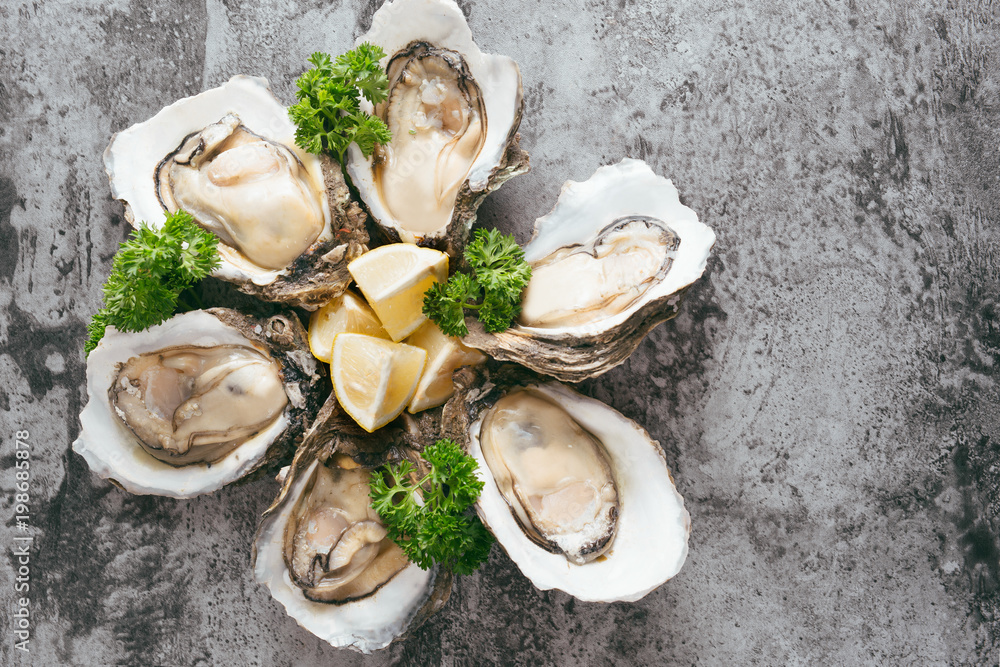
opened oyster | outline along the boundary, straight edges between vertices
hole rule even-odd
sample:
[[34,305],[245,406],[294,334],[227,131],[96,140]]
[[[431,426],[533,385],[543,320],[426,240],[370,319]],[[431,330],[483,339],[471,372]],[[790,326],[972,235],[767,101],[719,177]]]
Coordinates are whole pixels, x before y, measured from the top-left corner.
[[130,492],[186,498],[213,491],[255,470],[271,457],[285,453],[315,416],[328,390],[320,386],[321,371],[309,353],[304,332],[296,317],[279,315],[259,320],[225,308],[181,314],[138,334],[118,332],[111,328],[87,360],[88,403],[81,415],[82,430],[73,446],[95,472]]
[[241,290],[267,300],[315,308],[343,292],[351,281],[345,265],[366,250],[365,216],[351,198],[339,166],[326,156],[313,156],[294,145],[295,128],[263,79],[237,75],[224,85],[174,103],[149,120],[116,134],[103,156],[114,197],[125,201],[127,220],[137,227],[142,221],[156,228],[163,223],[166,213],[182,209],[192,214],[201,226],[219,236],[222,266],[212,275],[238,284]]
[[698,220],[695,212],[680,203],[671,181],[657,175],[642,161],[625,159],[616,165],[601,167],[587,182],[566,182],[554,210],[536,221],[534,236],[524,249],[526,259],[532,266],[532,278],[523,295],[521,316],[515,326],[499,334],[487,334],[478,322],[469,321],[470,334],[462,341],[498,359],[514,361],[564,381],[576,382],[599,375],[623,362],[653,327],[675,316],[685,290],[702,275],[716,234]]
[[[398,546],[387,537],[386,529],[370,504],[368,478],[371,468],[358,462],[376,463],[371,452],[356,451],[338,427],[344,417],[330,400],[300,449],[284,478],[281,493],[263,517],[254,542],[253,557],[255,577],[300,625],[335,647],[346,647],[366,653],[385,647],[415,629],[447,602],[451,588],[451,573],[434,568],[425,571],[408,561]],[[379,463],[401,456],[401,448],[390,444],[377,458]]]
[[389,80],[389,97],[373,109],[369,104],[366,109],[384,119],[393,134],[391,143],[377,148],[374,155],[366,159],[354,144],[350,149],[347,170],[372,216],[388,240],[432,245],[456,257],[462,250],[482,199],[511,177],[528,170],[528,156],[519,146],[517,131],[524,107],[519,67],[511,58],[481,53],[459,7],[451,0],[397,0],[385,3],[373,16],[371,30],[357,40],[381,46],[387,54],[385,64]]
[[455,375],[460,389],[444,408],[444,431],[453,437],[462,439],[478,464],[485,485],[476,508],[480,517],[521,571],[541,590],[557,588],[586,601],[636,601],[675,575],[686,559],[690,519],[666,465],[661,447],[641,427],[601,402],[583,396],[557,382],[547,381],[511,365],[492,371],[464,369]]

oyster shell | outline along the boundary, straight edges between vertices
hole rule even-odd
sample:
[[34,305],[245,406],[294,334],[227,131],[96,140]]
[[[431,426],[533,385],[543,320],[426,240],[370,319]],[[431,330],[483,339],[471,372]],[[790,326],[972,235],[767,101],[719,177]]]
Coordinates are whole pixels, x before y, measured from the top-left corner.
[[526,260],[533,266],[533,276],[523,296],[521,318],[512,328],[498,334],[485,333],[480,323],[468,320],[470,333],[462,341],[500,360],[514,361],[563,381],[576,382],[601,374],[622,363],[652,328],[676,315],[685,290],[702,275],[716,234],[698,220],[695,212],[680,203],[675,187],[640,160],[623,159],[619,164],[599,168],[587,182],[566,182],[552,211],[536,221],[533,239],[524,247]]
[[310,355],[303,330],[295,316],[276,315],[266,319],[254,318],[232,310],[218,308],[181,314],[145,331],[125,334],[111,328],[87,360],[88,403],[81,415],[81,434],[72,447],[85,458],[94,472],[132,493],[187,498],[214,491],[285,453],[313,420],[328,392],[319,382],[325,373]]
[[[585,601],[636,601],[677,574],[686,558],[691,519],[675,486],[660,446],[643,428],[602,402],[581,395],[565,386],[509,364],[492,371],[464,369],[454,375],[460,389],[444,408],[443,432],[465,444],[468,452],[477,460],[484,487],[476,508],[480,517],[524,575],[540,590],[559,589]],[[550,478],[540,491],[531,489],[524,476],[512,479],[484,454],[498,406],[502,410],[520,409],[508,399],[526,394],[562,414],[559,419],[594,440],[605,455],[613,485],[598,475],[577,474],[580,465],[569,458],[569,448],[546,449],[546,428],[538,426],[545,418],[531,403],[523,408],[519,466],[529,474]],[[522,504],[541,507],[548,503],[561,506],[550,513],[564,524],[557,539],[542,539],[525,525],[535,519],[522,516]],[[545,458],[543,470],[531,463]],[[508,414],[504,421],[517,421]],[[572,496],[567,503],[560,495]]]
[[366,159],[355,145],[350,146],[347,169],[373,219],[390,242],[410,242],[442,249],[454,257],[461,253],[482,199],[506,180],[529,169],[527,153],[520,149],[517,131],[523,111],[523,97],[519,67],[508,57],[481,53],[461,11],[453,0],[397,0],[385,3],[373,16],[371,29],[357,40],[381,46],[387,54],[384,61],[390,81],[389,98],[375,108],[363,102],[364,109],[383,118],[393,132],[393,141]]
[[295,146],[293,124],[263,78],[236,76],[223,85],[169,105],[149,120],[116,134],[103,155],[114,198],[124,201],[126,219],[136,227],[143,221],[155,228],[162,224],[168,211],[187,209],[202,226],[219,235],[222,266],[212,275],[237,284],[240,290],[263,299],[314,308],[342,293],[351,281],[345,265],[367,249],[366,216],[352,199],[338,164],[326,157],[308,154]]
[[362,436],[361,446],[354,447],[348,418],[340,412],[331,398],[315,422],[284,478],[279,496],[263,516],[254,541],[252,557],[255,579],[269,589],[272,595],[301,626],[332,645],[370,653],[406,636],[446,603],[451,591],[452,573],[436,568],[425,571],[406,561],[398,547],[385,536],[385,530],[369,503],[367,478],[370,468],[409,454],[406,447],[398,443],[384,444],[381,452]]

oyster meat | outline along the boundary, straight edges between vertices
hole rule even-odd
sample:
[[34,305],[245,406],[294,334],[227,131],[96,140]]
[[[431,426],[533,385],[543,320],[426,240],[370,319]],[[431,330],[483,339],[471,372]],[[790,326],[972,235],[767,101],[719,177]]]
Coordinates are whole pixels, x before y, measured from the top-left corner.
[[524,292],[519,322],[526,327],[549,328],[565,328],[584,325],[616,315],[629,307],[669,271],[679,245],[679,238],[660,220],[639,216],[630,216],[612,222],[593,239],[581,244],[561,248],[532,264],[532,278]]
[[498,488],[527,537],[548,551],[565,555],[568,560],[581,565],[597,558],[609,548],[614,537],[620,510],[617,488],[603,445],[571,418],[560,406],[538,391],[527,389],[510,392],[490,408],[483,419],[479,437],[480,450]]
[[369,596],[388,582],[409,564],[405,554],[387,535],[387,531],[370,503],[368,488],[369,471],[358,467],[345,469],[337,466],[315,465],[312,470],[311,477],[295,505],[284,535],[284,562],[292,579],[309,600],[328,602],[345,602]]
[[330,391],[320,381],[324,374],[309,352],[303,329],[295,316],[276,315],[270,318],[254,318],[232,310],[218,308],[181,314],[139,333],[122,333],[111,328],[87,360],[88,403],[81,415],[82,432],[72,447],[85,458],[93,471],[132,493],[188,498],[215,490],[246,475],[273,458],[284,454],[303,434]]
[[403,229],[414,234],[430,234],[447,227],[460,188],[483,146],[487,131],[487,119],[479,87],[469,73],[461,54],[420,42],[416,42],[390,59],[387,68],[391,95],[375,110],[385,121],[393,135],[392,143],[377,146],[374,177],[387,211]]
[[381,117],[391,129],[393,140],[366,159],[355,145],[350,146],[347,170],[378,227],[390,242],[402,241],[437,247],[456,257],[462,250],[482,198],[513,176],[528,171],[528,155],[519,148],[517,131],[523,111],[523,96],[519,68],[511,58],[481,53],[460,9],[453,0],[396,0],[386,3],[374,14],[370,31],[357,40],[381,46],[387,54],[385,61],[389,83],[389,97],[375,108],[363,102],[364,109]]
[[142,447],[157,459],[176,465],[198,462],[214,462],[271,424],[280,416],[289,401],[282,384],[279,364],[264,353],[246,345],[220,345],[212,347],[184,345],[140,354],[122,365],[108,393],[116,414],[137,437]]
[[686,557],[691,520],[675,487],[661,448],[641,427],[602,402],[581,395],[565,386],[509,364],[495,369],[463,369],[454,375],[458,391],[443,409],[442,433],[465,443],[468,451],[477,461],[484,487],[476,508],[481,519],[525,576],[540,590],[558,588],[584,601],[636,601],[678,573]]
[[282,270],[306,251],[324,230],[327,222],[324,216],[322,194],[311,182],[304,164],[288,147],[257,135],[243,125],[236,114],[228,113],[219,121],[186,138],[179,148],[160,163],[157,172],[157,194],[164,208],[172,213],[181,208],[192,214],[201,225],[218,236],[235,259],[241,256],[261,270]]
[[125,216],[135,227],[144,222],[154,227],[162,225],[167,213],[182,209],[192,214],[199,224],[220,237],[221,266],[212,275],[237,284],[240,290],[263,299],[314,308],[341,294],[351,282],[345,265],[367,249],[366,217],[351,197],[338,164],[326,156],[311,155],[294,144],[295,127],[285,109],[272,94],[265,79],[237,75],[221,86],[179,101],[163,109],[151,119],[115,134],[103,157],[114,197],[125,202]]
[[513,361],[563,381],[577,382],[603,373],[624,362],[651,329],[676,315],[685,290],[703,274],[716,234],[689,208],[681,204],[672,182],[655,174],[642,160],[624,159],[618,164],[600,168],[587,182],[566,182],[554,210],[536,221],[534,236],[524,249],[526,260],[532,265],[532,277],[524,292],[521,313],[516,325],[499,334],[487,334],[479,322],[468,321],[470,332],[463,342],[497,359]]

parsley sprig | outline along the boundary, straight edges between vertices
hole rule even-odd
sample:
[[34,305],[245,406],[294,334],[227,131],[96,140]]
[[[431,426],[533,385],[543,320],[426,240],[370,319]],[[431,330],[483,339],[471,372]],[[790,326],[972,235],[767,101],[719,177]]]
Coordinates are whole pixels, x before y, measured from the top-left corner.
[[173,315],[178,308],[191,309],[181,293],[211,273],[221,262],[217,249],[218,238],[197,225],[191,215],[183,210],[168,216],[162,227],[155,230],[144,223],[122,244],[114,258],[111,273],[103,287],[103,306],[94,316],[88,326],[88,337],[84,352],[89,355],[103,337],[107,326],[111,325],[122,331],[140,331],[164,321]]
[[531,277],[531,267],[524,259],[524,254],[512,235],[504,235],[495,229],[479,229],[464,252],[465,259],[472,270],[472,274],[457,272],[445,283],[436,283],[424,294],[423,313],[436,323],[446,335],[463,336],[469,334],[465,319],[465,309],[474,311],[487,332],[497,333],[507,329],[520,312],[521,296]]
[[383,466],[370,476],[370,493],[374,507],[386,525],[390,537],[399,545],[410,560],[425,570],[438,563],[458,574],[471,574],[487,559],[494,539],[476,516],[469,511],[478,498],[484,484],[474,475],[478,467],[476,460],[465,454],[453,440],[443,439],[425,449],[422,456],[429,466],[429,472],[419,481],[413,481],[414,465],[408,461]]
[[316,52],[307,60],[314,66],[297,79],[297,103],[289,108],[289,115],[296,124],[296,143],[303,149],[313,153],[327,152],[335,155],[342,165],[348,146],[355,142],[365,156],[371,155],[377,142],[383,144],[391,141],[391,133],[383,121],[360,109],[360,96],[375,105],[386,98],[388,93],[388,79],[378,61],[386,55],[381,47],[365,43],[333,60],[329,54]]

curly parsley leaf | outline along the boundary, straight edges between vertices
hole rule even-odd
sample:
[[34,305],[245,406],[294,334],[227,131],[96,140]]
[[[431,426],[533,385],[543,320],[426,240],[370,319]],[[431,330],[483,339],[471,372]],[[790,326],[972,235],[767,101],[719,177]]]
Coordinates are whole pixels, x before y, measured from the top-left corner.
[[422,312],[437,323],[445,334],[451,336],[463,336],[469,334],[464,319],[464,308],[476,308],[482,290],[472,275],[457,272],[445,283],[434,283],[425,294]]
[[107,311],[110,323],[120,330],[129,331],[139,331],[169,318],[173,313],[177,303],[178,294],[156,276],[146,275],[131,277],[113,270],[103,287],[104,307]]
[[488,557],[494,539],[471,510],[483,488],[483,482],[476,477],[477,463],[452,440],[443,439],[424,449],[423,456],[430,470],[420,481],[414,481],[414,466],[408,461],[382,467],[370,476],[370,493],[374,507],[384,522],[390,536],[401,548],[410,560],[425,570],[437,563],[459,574],[469,574],[475,571]]
[[436,323],[446,335],[463,336],[469,334],[464,318],[466,309],[475,311],[487,332],[496,333],[506,330],[520,312],[522,293],[530,280],[531,268],[524,258],[524,253],[511,235],[504,235],[495,229],[479,229],[465,251],[464,256],[473,273],[456,273],[444,284],[438,283],[429,288],[424,297],[423,313]]
[[498,333],[507,329],[520,312],[520,298],[516,301],[511,300],[509,294],[503,291],[486,290],[483,301],[477,314],[486,331],[490,333]]
[[371,155],[376,144],[389,143],[392,134],[382,120],[359,109],[361,96],[373,104],[383,101],[388,93],[388,80],[378,61],[386,55],[381,47],[365,43],[333,60],[329,54],[316,52],[307,60],[314,66],[297,79],[297,103],[289,108],[289,116],[296,125],[296,143],[303,149],[313,153],[327,152],[335,155],[342,165],[348,146],[355,142],[365,156]]
[[110,325],[121,331],[140,331],[162,322],[172,316],[177,309],[182,292],[211,273],[221,262],[217,249],[218,237],[200,228],[189,213],[179,211],[168,216],[163,226],[155,230],[144,223],[122,244],[113,261],[111,273],[103,286],[103,306],[88,324],[88,339],[85,345],[85,353],[89,355],[103,337],[106,327]]
[[512,301],[519,300],[520,293],[528,284],[531,274],[530,266],[524,259],[524,253],[511,235],[503,235],[496,229],[480,230],[464,252],[466,260],[474,272],[477,280],[487,292],[500,292]]
[[350,117],[357,124],[346,132],[346,136],[352,141],[357,144],[359,148],[365,156],[371,155],[375,148],[376,144],[385,144],[391,142],[391,134],[388,128],[381,119],[371,116],[359,111]]
[[386,99],[388,92],[387,78],[379,62],[386,54],[381,47],[364,42],[355,49],[338,56],[334,70],[353,86],[357,88],[370,103],[376,104]]

